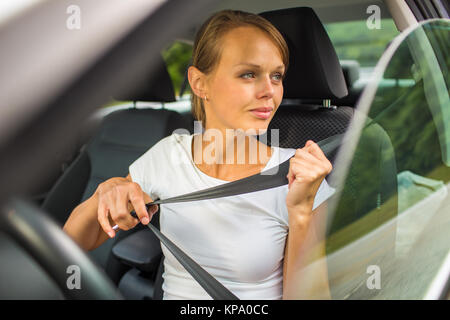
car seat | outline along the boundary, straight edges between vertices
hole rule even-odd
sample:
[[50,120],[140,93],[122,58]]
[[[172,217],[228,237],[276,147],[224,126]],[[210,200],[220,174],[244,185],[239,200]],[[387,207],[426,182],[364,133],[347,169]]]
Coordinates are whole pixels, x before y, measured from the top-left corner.
[[[156,143],[179,128],[190,129],[190,123],[177,112],[164,109],[145,109],[130,108],[112,112],[103,118],[98,129],[89,142],[82,147],[79,154],[54,185],[43,202],[42,207],[62,226],[76,206],[87,199],[93,194],[100,183],[112,177],[125,177],[128,173],[128,168],[131,163]],[[172,83],[164,62],[161,56],[156,70],[149,77],[149,81],[143,83],[141,87],[114,98],[126,101],[154,101],[163,103],[176,101]],[[138,229],[119,232],[115,238],[107,240],[103,245],[89,253],[98,264],[104,268],[109,276],[116,282],[120,277],[120,263],[110,254],[112,245]],[[157,223],[158,219],[154,218],[151,223]]]

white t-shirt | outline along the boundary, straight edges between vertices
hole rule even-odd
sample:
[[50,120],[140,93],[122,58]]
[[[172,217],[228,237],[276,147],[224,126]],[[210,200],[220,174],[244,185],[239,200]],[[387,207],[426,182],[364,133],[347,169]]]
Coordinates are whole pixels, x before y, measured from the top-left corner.
[[[166,204],[161,204],[160,228],[162,232],[188,255],[232,292],[240,299],[282,299],[283,262],[285,242],[288,231],[288,214],[285,203],[288,190],[288,184],[275,188],[239,195],[215,199]],[[153,199],[164,199],[201,190],[229,182],[212,177],[199,170],[193,161],[191,147],[193,135],[182,135],[175,133],[158,142],[131,165],[129,169],[132,180],[140,185],[143,191]],[[200,286],[167,249],[162,244],[162,250],[165,257],[163,280],[164,299],[211,299],[204,289]],[[272,156],[263,171],[278,165],[294,155],[296,149],[272,147]],[[313,210],[335,192],[324,179],[318,190],[314,201]]]

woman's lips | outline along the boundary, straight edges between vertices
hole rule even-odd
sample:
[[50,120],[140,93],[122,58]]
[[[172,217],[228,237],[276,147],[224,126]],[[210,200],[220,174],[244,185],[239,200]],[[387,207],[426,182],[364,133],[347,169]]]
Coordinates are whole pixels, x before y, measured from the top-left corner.
[[255,116],[261,119],[267,119],[269,118],[271,114],[273,109],[271,108],[260,108],[256,109],[250,110]]

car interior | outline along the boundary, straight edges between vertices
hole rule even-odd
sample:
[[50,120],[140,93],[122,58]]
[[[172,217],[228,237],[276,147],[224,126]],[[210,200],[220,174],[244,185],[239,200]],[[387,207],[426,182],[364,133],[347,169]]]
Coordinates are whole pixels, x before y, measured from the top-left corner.
[[[331,136],[345,132],[356,112],[355,106],[363,88],[355,88],[354,84],[359,78],[359,64],[355,61],[339,61],[332,43],[322,23],[313,9],[309,7],[295,7],[285,9],[260,12],[262,16],[272,22],[280,31],[287,41],[290,53],[290,64],[284,83],[284,98],[268,129],[280,129],[279,146],[287,148],[302,148],[309,138],[316,142]],[[151,109],[129,108],[108,113],[92,130],[92,134],[83,133],[90,138],[70,158],[70,163],[64,165],[64,169],[41,199],[41,207],[62,226],[74,208],[93,194],[99,183],[113,177],[127,175],[129,165],[157,142],[178,129],[184,129],[193,134],[194,118],[190,112],[181,112],[165,109]],[[164,267],[160,241],[147,229],[140,225],[131,230],[119,232],[116,236],[89,254],[108,274],[126,299],[162,299],[162,276]],[[361,212],[367,212],[369,208],[381,208],[397,189],[395,157],[389,137],[381,126],[374,121],[362,138],[367,146],[379,150],[370,158],[360,162],[367,168],[379,168],[378,181],[372,181],[373,190],[363,197],[357,192],[365,182],[363,177],[354,175],[351,184],[343,190],[345,206],[337,209],[330,233],[336,231],[351,221],[358,219]],[[148,80],[141,87],[115,99],[126,101],[148,101],[164,103],[176,101],[173,85],[162,56],[158,64],[158,71],[148,75]],[[379,223],[392,218],[392,210],[386,217],[381,209]],[[160,211],[153,218],[151,223],[158,228]],[[338,150],[329,157],[333,165]],[[271,137],[264,137],[269,145]]]
[[[36,27],[49,12],[59,12],[69,4],[61,2],[47,2],[0,31],[0,41],[4,46],[0,66],[16,75],[12,83],[3,75],[0,94],[9,104],[2,109],[0,140],[5,141],[0,164],[4,177],[0,199],[5,214],[0,216],[0,252],[2,256],[0,275],[0,299],[162,299],[164,260],[161,247],[173,248],[159,231],[159,219],[166,209],[161,205],[148,228],[140,224],[128,231],[120,231],[96,250],[86,252],[73,242],[61,228],[74,208],[93,194],[99,183],[112,177],[127,175],[129,165],[161,139],[173,133],[192,134],[194,130],[187,73],[196,28],[212,12],[229,8],[253,12],[265,17],[280,30],[289,45],[290,65],[283,83],[285,96],[268,128],[279,131],[278,141],[264,134],[258,137],[266,144],[289,148],[301,148],[308,138],[320,143],[341,136],[351,138],[324,152],[333,164],[334,171],[326,177],[328,183],[339,191],[327,200],[325,242],[326,252],[306,267],[314,271],[317,262],[326,261],[331,299],[448,299],[448,253],[450,154],[450,120],[448,93],[448,21],[433,18],[449,18],[450,9],[445,1],[349,0],[216,1],[166,1],[159,7],[154,3],[92,2],[79,0],[82,11],[112,9],[107,25],[93,19],[90,25],[102,32],[86,33],[58,28],[59,19],[48,23],[48,38],[29,42],[33,58],[26,54],[18,55],[17,46],[9,40],[34,35]],[[201,268],[183,263],[180,255],[176,258],[214,299],[237,298],[213,278],[217,285],[212,291],[205,277],[188,270]],[[78,49],[70,57],[74,64],[71,71],[53,67],[67,60],[67,53],[53,56],[55,43],[60,47]],[[74,290],[69,283],[67,266],[81,270],[83,290]],[[382,28],[369,25],[373,12],[381,19]],[[154,29],[174,18],[178,22],[152,34]],[[53,81],[41,81],[41,70],[48,70]],[[371,283],[373,270],[382,277]],[[29,88],[33,88],[25,96],[19,88]],[[119,16],[123,24],[112,27]],[[144,41],[149,33],[153,35],[152,41]],[[68,81],[77,71],[82,75]],[[91,57],[78,58],[83,52]],[[36,60],[42,62],[35,71]],[[77,63],[87,63],[82,69]],[[43,99],[49,93],[50,101]]]
[[[449,3],[443,0],[219,0],[177,0],[165,1],[77,0],[83,21],[81,30],[72,29],[60,19],[73,16],[66,9],[75,7],[73,1],[46,1],[24,0],[16,15],[3,10],[15,2],[0,2],[0,42],[2,46],[0,64],[0,97],[6,102],[0,110],[0,171],[3,177],[0,194],[2,209],[0,220],[0,299],[161,299],[164,268],[163,245],[170,248],[158,232],[159,220],[165,209],[163,204],[148,228],[140,224],[128,231],[121,231],[96,250],[87,253],[68,237],[61,228],[74,208],[93,194],[99,183],[111,177],[126,176],[131,163],[161,139],[173,133],[192,134],[194,118],[190,110],[190,92],[186,74],[196,29],[213,12],[230,8],[260,14],[272,22],[284,36],[289,46],[290,66],[284,81],[284,98],[268,129],[279,129],[278,147],[299,148],[309,139],[319,142],[343,135],[352,138],[327,155],[333,164],[334,171],[325,178],[339,192],[327,200],[325,241],[326,253],[306,267],[313,270],[317,262],[326,261],[331,299],[449,299],[450,164],[449,36]],[[67,275],[78,267],[81,272],[82,290],[73,290]],[[203,279],[190,273],[214,299],[227,299],[225,294],[214,294],[202,285]],[[272,146],[271,136],[260,135],[260,139]],[[374,19],[381,21],[380,29],[373,25]]]

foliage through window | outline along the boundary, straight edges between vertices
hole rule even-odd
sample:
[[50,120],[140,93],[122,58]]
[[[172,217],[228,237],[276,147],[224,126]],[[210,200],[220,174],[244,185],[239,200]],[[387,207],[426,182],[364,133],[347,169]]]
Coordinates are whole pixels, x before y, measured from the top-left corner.
[[326,24],[325,28],[336,50],[338,56],[340,60],[357,60],[362,67],[374,67],[389,43],[399,33],[392,19],[382,19],[380,25],[380,29],[369,29],[366,24],[366,20],[339,22]]
[[[180,89],[184,80],[186,70],[189,64],[190,60],[192,56],[192,45],[182,42],[175,42],[165,50],[162,53],[164,60],[165,60],[168,71],[173,83],[176,96],[178,96],[180,92]],[[188,93],[190,89],[188,84],[184,93],[184,94]]]

